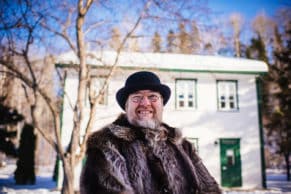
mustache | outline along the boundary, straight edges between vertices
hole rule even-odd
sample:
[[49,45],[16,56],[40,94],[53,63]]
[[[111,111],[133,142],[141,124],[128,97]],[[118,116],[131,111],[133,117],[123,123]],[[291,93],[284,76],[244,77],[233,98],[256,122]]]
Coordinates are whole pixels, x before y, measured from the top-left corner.
[[148,106],[140,105],[136,107],[136,109],[140,109],[149,110],[155,110],[155,108],[150,105]]

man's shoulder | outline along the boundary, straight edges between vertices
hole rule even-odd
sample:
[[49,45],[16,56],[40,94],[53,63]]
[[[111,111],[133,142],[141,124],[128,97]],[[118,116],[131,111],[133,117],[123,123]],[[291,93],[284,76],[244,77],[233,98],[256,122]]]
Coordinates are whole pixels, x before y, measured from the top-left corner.
[[136,137],[136,136],[132,129],[113,123],[111,124],[110,124],[97,131],[96,131],[91,134],[90,135],[87,141],[87,146],[88,148],[92,148],[98,146],[98,147],[104,145],[109,142],[113,143],[115,141],[133,141]]
[[181,130],[178,128],[173,127],[168,125],[169,124],[163,123],[163,125],[162,126],[166,128],[168,132],[168,137],[171,142],[175,144],[181,144],[184,140],[184,138],[183,138]]
[[88,138],[87,143],[87,148],[91,148],[98,147],[101,145],[103,145],[107,142],[112,140],[110,139],[113,139],[113,134],[112,134],[110,129],[110,125],[108,125],[98,130],[91,133]]

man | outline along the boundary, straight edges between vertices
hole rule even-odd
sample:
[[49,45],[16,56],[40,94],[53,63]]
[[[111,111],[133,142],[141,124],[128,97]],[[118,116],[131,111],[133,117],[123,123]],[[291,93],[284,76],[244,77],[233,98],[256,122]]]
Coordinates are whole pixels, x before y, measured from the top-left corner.
[[82,171],[80,186],[81,194],[110,194],[114,193],[125,194],[160,194],[164,193],[177,194],[195,194],[193,193],[214,194],[221,193],[219,186],[202,163],[190,142],[182,138],[180,130],[172,127],[162,122],[163,111],[163,107],[168,102],[171,92],[169,87],[161,83],[159,78],[153,72],[141,71],[130,75],[126,81],[125,86],[116,93],[116,98],[119,105],[125,112],[116,121],[91,135],[87,142],[87,159]]

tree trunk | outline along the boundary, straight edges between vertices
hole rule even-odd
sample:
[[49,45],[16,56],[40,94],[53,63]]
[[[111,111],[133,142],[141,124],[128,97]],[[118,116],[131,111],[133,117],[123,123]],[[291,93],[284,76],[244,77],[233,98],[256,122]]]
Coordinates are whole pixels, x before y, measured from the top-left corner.
[[289,157],[289,153],[285,154],[284,153],[286,165],[287,181],[291,181],[290,172],[290,166]]
[[69,158],[65,158],[63,161],[63,167],[64,177],[63,182],[62,189],[61,193],[64,194],[74,194],[74,170],[73,165],[72,167],[70,160],[70,156]]
[[241,54],[240,48],[240,44],[239,39],[237,36],[235,39],[235,55],[236,57],[240,57],[240,52]]

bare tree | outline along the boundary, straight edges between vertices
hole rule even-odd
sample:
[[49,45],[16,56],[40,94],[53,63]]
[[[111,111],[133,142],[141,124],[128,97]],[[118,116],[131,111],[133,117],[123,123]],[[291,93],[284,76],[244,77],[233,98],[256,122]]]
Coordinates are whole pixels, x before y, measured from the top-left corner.
[[[138,1],[134,4],[136,9],[131,9],[133,4],[129,3],[125,5],[118,4],[114,1],[75,0],[42,2],[31,0],[22,0],[16,6],[10,3],[10,8],[17,8],[14,13],[10,12],[8,20],[1,16],[1,31],[5,32],[3,37],[1,37],[1,45],[5,45],[7,52],[0,56],[0,64],[7,68],[6,74],[10,74],[22,81],[24,87],[28,97],[33,125],[46,140],[55,150],[62,163],[64,175],[62,193],[66,194],[70,194],[74,193],[74,181],[77,177],[74,173],[75,166],[83,159],[86,147],[85,143],[92,128],[96,114],[97,105],[100,101],[111,78],[115,72],[120,53],[132,37],[139,37],[138,30],[146,26],[153,26],[153,23],[149,23],[149,20],[159,22],[163,20],[177,23],[184,18],[180,11],[183,9],[190,9],[186,5],[188,1],[175,2],[155,1]],[[78,73],[78,84],[77,101],[72,103],[72,109],[74,113],[73,128],[68,147],[65,146],[61,140],[61,120],[59,103],[47,88],[45,80],[38,77],[43,72],[47,72],[44,61],[40,66],[33,63],[33,58],[41,49],[42,48],[44,53],[48,51],[54,54],[70,50],[77,56],[79,63],[76,69]],[[123,10],[136,10],[130,16],[131,22],[121,30],[120,43],[117,44],[115,48],[117,54],[98,95],[91,96],[89,118],[88,122],[84,122],[88,116],[85,113],[86,91],[91,83],[90,68],[86,61],[87,58],[90,54],[89,49],[101,50],[109,47],[107,40],[111,37],[107,29],[111,29],[116,18],[105,17],[108,14],[117,10],[121,13],[130,14],[122,11],[120,6],[128,6]],[[51,115],[53,125],[54,133],[50,133],[48,127],[40,124],[41,116],[37,108],[41,99],[44,102]],[[82,128],[80,123],[86,123],[84,137],[80,139]],[[160,13],[159,21],[155,21],[154,13]],[[102,14],[98,13],[100,7]],[[21,68],[24,63],[25,69]],[[97,60],[102,61],[99,57]]]
[[[69,147],[65,150],[61,141],[60,132],[60,109],[51,97],[49,93],[41,85],[36,75],[36,71],[33,67],[33,64],[30,56],[33,43],[34,34],[39,26],[44,14],[43,12],[36,13],[31,6],[30,2],[26,1],[22,2],[21,7],[23,6],[27,8],[27,12],[20,14],[20,18],[26,22],[25,25],[20,25],[19,22],[9,25],[2,21],[3,30],[9,32],[9,36],[2,38],[3,43],[8,43],[8,49],[11,54],[11,58],[6,55],[2,55],[0,59],[0,64],[4,66],[9,70],[6,73],[12,74],[23,82],[27,88],[24,90],[31,92],[33,99],[30,97],[32,121],[35,127],[55,149],[63,164],[64,176],[62,191],[62,193],[69,194],[74,193],[74,178],[75,180],[74,169],[75,165],[83,158],[87,136],[92,127],[93,119],[95,115],[96,105],[104,92],[104,88],[108,83],[109,78],[113,75],[114,69],[117,68],[113,65],[105,83],[98,96],[94,100],[90,114],[90,118],[86,128],[86,135],[81,143],[79,138],[81,126],[80,125],[84,118],[84,109],[85,95],[89,80],[88,66],[86,63],[86,53],[84,25],[85,21],[85,17],[93,1],[89,0],[85,2],[81,0],[77,3],[76,32],[76,44],[74,44],[71,38],[68,34],[68,29],[70,28],[71,14],[69,11],[67,19],[63,27],[60,31],[47,25],[47,23],[41,23],[43,28],[63,38],[69,46],[77,55],[80,61],[79,68],[79,81],[77,101],[74,108],[74,128],[72,133]],[[50,111],[53,116],[53,120],[55,132],[55,137],[48,133],[46,129],[39,126],[39,115],[36,114],[37,100],[39,96],[45,101]],[[121,51],[127,40],[133,33],[142,19],[144,12],[142,11],[131,30],[126,35],[122,41],[121,45],[117,49],[118,54]],[[20,28],[28,33],[21,39],[26,38],[26,42],[24,42],[24,47],[22,44],[16,45],[23,48],[18,49],[15,45],[17,44],[17,35],[14,34],[14,30]],[[17,63],[16,56],[19,58],[19,62],[27,65],[27,71],[23,71]],[[28,12],[30,14],[34,13],[36,18],[34,21],[28,21],[27,17]],[[149,4],[147,2],[144,6],[144,10],[146,10]],[[118,60],[118,56],[114,62],[116,64]],[[53,19],[60,21],[58,17]],[[82,150],[77,153],[76,150]]]
[[178,45],[180,52],[185,54],[189,53],[188,54],[192,52],[191,43],[191,41],[190,36],[186,30],[185,24],[181,22],[179,25],[179,32],[178,36],[179,40],[179,45]]
[[139,43],[139,37],[137,36],[131,36],[128,41],[127,48],[128,51],[137,52],[141,50]]
[[260,13],[254,18],[254,19],[252,23],[252,27],[254,31],[257,35],[260,35],[265,45],[267,45],[270,43],[274,36],[274,30],[273,32],[274,26],[275,24],[273,20],[266,16],[264,12]]
[[169,30],[167,37],[167,51],[170,52],[175,52],[177,47],[176,40],[176,36],[173,30]]
[[242,30],[242,26],[244,21],[243,22],[243,17],[238,13],[232,13],[230,17],[230,23],[233,29],[233,36],[234,40],[235,54],[236,57],[240,57],[241,56],[241,52],[240,47],[241,47],[240,42],[240,35]]
[[162,42],[160,34],[157,32],[155,32],[152,40],[152,46],[153,52],[161,52],[161,40]]
[[190,36],[191,40],[192,52],[196,54],[197,53],[200,51],[201,47],[202,40],[201,40],[199,27],[198,26],[196,22],[197,21],[192,21],[191,24],[191,31]]
[[[79,138],[81,135],[81,125],[85,118],[85,106],[86,90],[90,81],[90,77],[88,65],[86,62],[87,51],[85,45],[85,34],[83,30],[85,23],[86,14],[88,13],[89,9],[93,2],[89,0],[84,3],[82,0],[79,0],[78,5],[76,23],[76,36],[77,34],[76,42],[78,46],[74,47],[71,40],[66,35],[67,29],[64,29],[63,32],[53,31],[55,33],[66,39],[71,48],[76,48],[76,52],[79,60],[79,74],[78,78],[79,82],[78,87],[77,100],[73,110],[74,110],[74,125],[68,149],[66,150],[58,149],[59,155],[63,163],[64,174],[64,178],[63,187],[62,193],[73,193],[74,185],[73,185],[75,177],[74,172],[74,167],[80,162],[84,155],[85,151],[85,144],[88,137],[89,133],[92,129],[94,118],[96,114],[97,106],[98,103],[101,99],[109,80],[113,75],[116,67],[115,65],[118,60],[118,54],[117,56],[111,70],[106,78],[103,86],[99,92],[99,95],[95,97],[92,101],[89,117],[89,120],[86,126],[85,135],[81,142]],[[144,13],[143,10],[137,18],[131,30],[126,34],[121,43],[117,49],[117,53],[120,53],[124,46],[127,40],[130,38],[140,22]],[[149,4],[145,2],[144,7],[145,11]],[[62,145],[62,142],[58,142],[57,145]],[[50,30],[49,26],[46,28]],[[79,150],[79,152],[75,151]]]
[[121,43],[121,34],[118,28],[113,28],[111,34],[110,47],[114,49],[115,50],[116,50],[120,47]]

